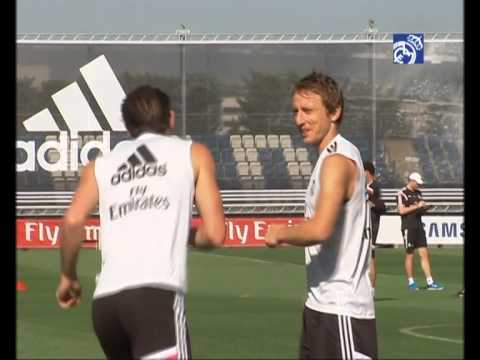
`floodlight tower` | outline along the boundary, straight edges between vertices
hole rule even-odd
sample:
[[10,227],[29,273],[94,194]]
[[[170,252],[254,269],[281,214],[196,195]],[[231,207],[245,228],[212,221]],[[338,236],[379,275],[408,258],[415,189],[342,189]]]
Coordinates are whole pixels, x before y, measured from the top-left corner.
[[[184,44],[180,44],[181,52],[180,70],[181,74],[181,104],[182,120],[182,124],[181,135],[184,136],[186,135],[186,68],[185,64],[186,60],[185,51],[186,53],[186,48]],[[176,35],[178,35],[180,41],[184,41],[188,40],[191,30],[184,25],[185,24],[180,24],[181,28],[176,30]]]
[[367,39],[371,41],[371,49],[372,53],[371,64],[372,100],[372,140],[371,159],[372,163],[376,166],[377,138],[376,140],[377,132],[376,105],[376,84],[375,53],[375,40],[378,30],[375,24],[375,20],[371,17],[368,21],[368,27],[366,31]]
[[377,27],[376,29],[375,20],[372,18],[371,17],[368,21],[368,27],[366,31],[367,31],[367,38],[370,39],[374,39],[375,37],[375,35],[378,31]]

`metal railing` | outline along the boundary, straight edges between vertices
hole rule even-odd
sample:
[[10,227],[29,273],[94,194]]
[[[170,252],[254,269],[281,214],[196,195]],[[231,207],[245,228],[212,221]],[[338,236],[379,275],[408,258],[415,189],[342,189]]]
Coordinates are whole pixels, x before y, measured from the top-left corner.
[[[108,33],[95,34],[87,33],[18,33],[16,39],[18,44],[27,43],[34,43],[38,44],[43,43],[84,43],[113,44],[125,43],[136,44],[184,43],[290,43],[344,43],[367,42],[391,42],[393,38],[393,33],[381,32],[374,33],[362,32],[357,33],[237,33],[192,33],[187,35],[183,35],[178,33],[161,33],[157,34],[145,33],[120,33],[116,34]],[[433,33],[425,33],[424,38],[426,42],[463,42],[463,33],[453,33],[435,32]]]
[[[221,191],[225,214],[230,215],[287,215],[304,214],[305,190],[280,190],[225,190]],[[16,196],[16,214],[20,217],[62,216],[69,205],[74,192],[18,192]],[[423,196],[426,202],[433,206],[427,213],[432,214],[464,214],[464,189],[452,189],[438,188],[436,189],[423,189]],[[386,204],[388,214],[397,214],[397,192],[401,189],[383,189],[382,197]],[[93,214],[98,215],[98,210]]]

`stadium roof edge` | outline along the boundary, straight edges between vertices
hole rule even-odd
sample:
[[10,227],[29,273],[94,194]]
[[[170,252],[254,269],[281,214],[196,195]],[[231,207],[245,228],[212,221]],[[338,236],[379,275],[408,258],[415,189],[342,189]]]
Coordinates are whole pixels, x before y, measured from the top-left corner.
[[[312,34],[300,33],[193,33],[189,34],[169,33],[160,33],[156,34],[148,33],[37,33],[17,33],[16,40],[18,44],[25,44],[32,43],[36,44],[79,43],[104,44],[121,44],[125,43],[138,44],[160,44],[164,43],[175,44],[202,43],[224,43],[228,44],[239,43],[366,43],[384,43],[393,41],[393,33],[387,32],[370,33],[366,32],[358,33],[324,33]],[[426,42],[464,42],[463,33],[436,32],[423,34]]]

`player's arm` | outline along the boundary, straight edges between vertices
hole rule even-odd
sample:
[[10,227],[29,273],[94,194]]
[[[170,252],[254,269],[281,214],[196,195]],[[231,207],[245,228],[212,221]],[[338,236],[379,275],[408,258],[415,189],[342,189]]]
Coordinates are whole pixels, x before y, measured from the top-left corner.
[[355,185],[356,175],[356,169],[354,163],[342,155],[337,154],[328,157],[323,163],[320,173],[320,192],[317,201],[315,215],[310,219],[297,226],[288,227],[286,226],[271,226],[265,240],[267,245],[273,247],[283,243],[302,247],[318,244],[329,239],[333,234],[338,217],[346,201],[348,201],[352,193]]
[[400,214],[401,215],[406,215],[412,213],[421,209],[425,206],[425,203],[422,199],[421,201],[407,206],[405,203],[405,199],[403,196],[402,192],[399,192],[397,199],[397,207]]
[[98,188],[94,172],[95,161],[91,161],[84,169],[80,181],[69,208],[63,217],[62,228],[62,236],[60,253],[61,259],[61,270],[60,279],[56,294],[58,304],[63,308],[67,309],[79,303],[81,295],[81,288],[77,278],[76,268],[78,255],[84,236],[84,225],[88,217],[98,203]]
[[62,230],[61,253],[61,268],[62,274],[72,279],[76,279],[76,266],[79,249],[84,238],[84,226],[87,219],[90,214],[95,208],[98,202],[98,188],[94,172],[95,160],[85,166],[78,186],[70,206],[63,218]]
[[192,143],[192,163],[196,180],[195,191],[195,204],[202,220],[201,224],[195,229],[190,230],[189,243],[195,247],[204,248],[208,248],[220,246],[224,243],[225,235],[225,223],[223,205],[216,177],[215,164],[208,148],[202,144],[196,143]]

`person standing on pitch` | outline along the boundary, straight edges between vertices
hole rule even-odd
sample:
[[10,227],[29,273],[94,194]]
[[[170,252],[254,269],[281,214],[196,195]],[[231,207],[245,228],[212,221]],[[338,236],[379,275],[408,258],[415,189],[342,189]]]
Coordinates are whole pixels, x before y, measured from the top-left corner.
[[266,236],[266,245],[272,247],[287,244],[304,247],[307,278],[307,293],[303,316],[303,325],[300,343],[300,359],[377,358],[377,338],[373,291],[368,278],[370,254],[370,215],[365,188],[366,181],[360,151],[339,133],[344,108],[342,91],[334,79],[324,74],[314,72],[299,81],[294,87],[292,102],[294,120],[306,144],[314,145],[320,154],[312,173],[305,200],[305,222],[297,226],[271,226]]
[[[187,288],[187,242],[199,248],[210,248],[223,245],[225,235],[225,228],[222,202],[215,175],[215,165],[209,150],[203,145],[168,135],[167,131],[174,128],[176,114],[171,110],[169,97],[159,89],[142,85],[129,93],[121,106],[122,117],[132,138],[130,142],[91,162],[85,167],[71,204],[63,218],[61,252],[61,274],[56,296],[59,305],[66,310],[80,303],[81,290],[76,271],[77,259],[84,234],[84,224],[91,211],[99,204],[102,266],[93,297],[92,314],[94,329],[107,358],[191,359],[191,348],[184,306],[184,298]],[[193,199],[203,222],[197,229],[190,229]]]
[[401,229],[406,251],[405,262],[405,269],[408,282],[408,289],[414,291],[419,290],[413,275],[413,261],[415,249],[417,249],[421,259],[421,266],[426,278],[427,286],[427,290],[443,290],[444,286],[434,281],[432,276],[428,250],[426,236],[422,221],[422,214],[429,208],[423,198],[419,187],[425,183],[418,172],[413,172],[409,175],[407,185],[398,192],[397,197],[398,210],[401,216]]
[[381,198],[381,188],[375,176],[375,167],[372,162],[366,161],[364,163],[364,167],[367,184],[367,191],[369,203],[371,211],[372,233],[372,246],[369,277],[373,288],[375,289],[376,283],[376,267],[375,252],[376,240],[378,233],[381,213],[382,215],[386,210],[385,204]]

